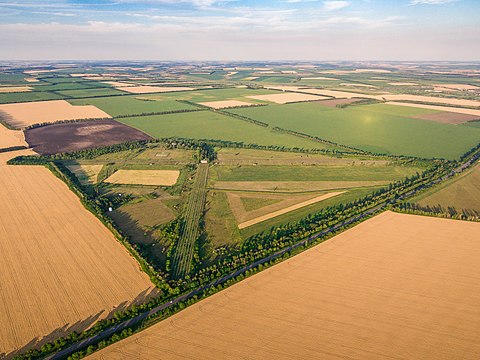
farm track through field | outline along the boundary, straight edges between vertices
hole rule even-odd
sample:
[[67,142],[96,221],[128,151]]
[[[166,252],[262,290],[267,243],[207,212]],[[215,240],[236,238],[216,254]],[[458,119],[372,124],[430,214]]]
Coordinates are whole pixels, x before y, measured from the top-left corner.
[[191,264],[195,247],[195,242],[200,234],[199,227],[200,220],[203,212],[206,194],[206,187],[208,171],[208,164],[199,164],[195,177],[194,185],[187,202],[184,217],[184,223],[180,239],[172,260],[172,278],[177,279],[182,278],[190,272]]

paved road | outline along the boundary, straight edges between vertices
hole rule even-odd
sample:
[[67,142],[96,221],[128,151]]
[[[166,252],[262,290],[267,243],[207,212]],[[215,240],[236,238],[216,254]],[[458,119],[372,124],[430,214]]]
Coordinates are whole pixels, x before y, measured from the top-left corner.
[[[328,234],[336,231],[345,226],[349,225],[374,214],[381,211],[394,202],[389,200],[346,220],[320,232],[306,239],[304,239],[286,248],[280,250],[272,254],[221,278],[211,283],[196,289],[186,294],[180,296],[171,301],[156,307],[149,311],[109,328],[98,334],[74,344],[54,354],[48,356],[44,358],[49,360],[60,359],[65,359],[70,355],[89,346],[109,337],[115,333],[123,330],[139,323],[146,318],[180,302],[199,294],[209,288],[216,286],[240,275],[251,269],[268,262],[285,254],[286,253],[315,241],[319,238]],[[462,172],[471,166],[474,162],[480,158],[480,152],[470,160],[459,166],[448,174],[423,186],[419,187],[399,196],[396,201],[402,200],[413,195],[426,187],[434,185]]]

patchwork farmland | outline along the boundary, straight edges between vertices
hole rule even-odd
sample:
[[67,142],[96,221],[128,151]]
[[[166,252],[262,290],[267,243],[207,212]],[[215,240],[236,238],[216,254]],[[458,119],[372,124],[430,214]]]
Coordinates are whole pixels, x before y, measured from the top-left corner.
[[[0,71],[0,104],[1,207],[0,240],[3,285],[0,300],[0,354],[30,360],[48,357],[77,359],[90,355],[101,358],[262,358],[323,357],[460,358],[476,345],[476,309],[474,264],[478,216],[477,181],[480,135],[480,87],[476,65],[411,63],[224,63],[104,62],[9,66]],[[450,294],[460,294],[455,306]]]

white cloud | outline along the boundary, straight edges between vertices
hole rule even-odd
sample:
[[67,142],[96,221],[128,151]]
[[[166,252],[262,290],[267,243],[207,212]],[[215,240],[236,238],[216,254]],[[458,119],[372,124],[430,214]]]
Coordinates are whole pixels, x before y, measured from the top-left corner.
[[325,1],[324,4],[324,9],[328,11],[332,11],[341,9],[349,6],[351,2],[347,1]]
[[430,5],[437,5],[449,3],[457,1],[458,0],[411,0],[410,4],[413,5],[425,4]]

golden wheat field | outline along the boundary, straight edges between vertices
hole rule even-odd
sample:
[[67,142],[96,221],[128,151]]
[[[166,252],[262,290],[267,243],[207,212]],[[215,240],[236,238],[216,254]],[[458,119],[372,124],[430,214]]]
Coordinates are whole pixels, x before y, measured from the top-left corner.
[[294,102],[298,102],[313,101],[326,99],[329,97],[306,94],[303,94],[291,92],[285,92],[285,93],[262,95],[245,96],[248,98],[280,104],[284,104]]
[[171,186],[175,184],[179,176],[180,172],[179,170],[118,170],[108,178],[104,182],[119,184],[151,185],[154,186]]
[[477,262],[480,255],[480,224],[444,219],[385,212],[319,245],[247,279],[196,304],[160,323],[94,354],[90,359],[293,359],[477,359],[480,349],[480,269]]
[[21,131],[8,129],[1,124],[0,125],[0,149],[3,148],[7,148],[17,146],[28,146],[28,145],[25,141],[24,133]]
[[67,334],[74,330],[81,331],[93,324],[96,320],[108,316],[113,311],[137,301],[143,300],[154,292],[154,287],[147,275],[140,271],[139,266],[123,247],[93,214],[87,211],[65,184],[43,166],[9,166],[5,164],[10,157],[34,153],[28,150],[0,154],[0,252],[2,256],[0,263],[0,357],[20,349],[24,350]]

